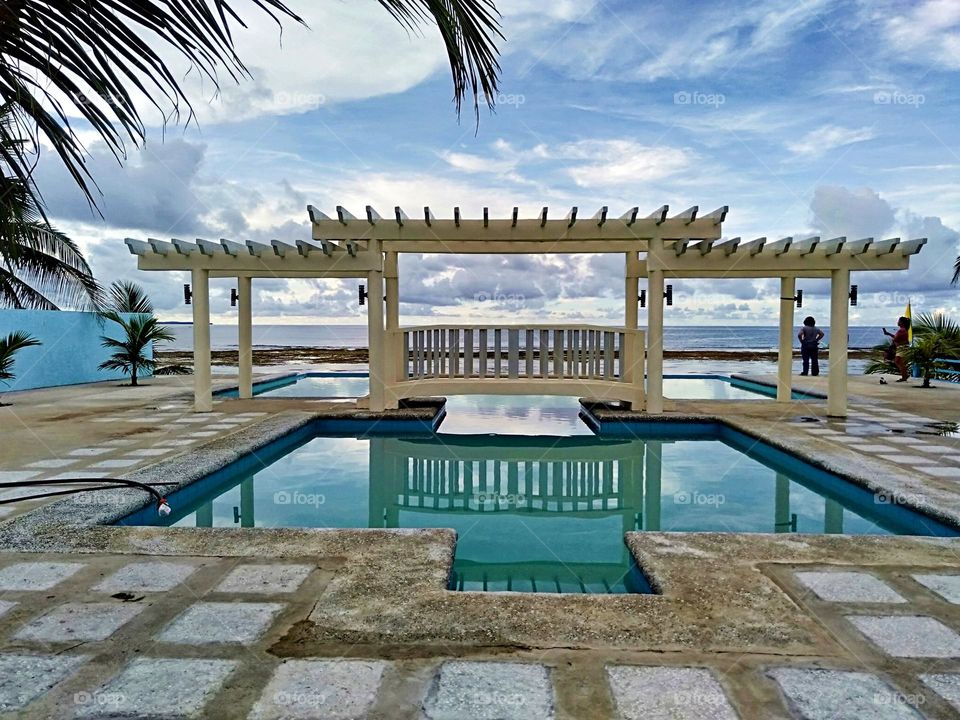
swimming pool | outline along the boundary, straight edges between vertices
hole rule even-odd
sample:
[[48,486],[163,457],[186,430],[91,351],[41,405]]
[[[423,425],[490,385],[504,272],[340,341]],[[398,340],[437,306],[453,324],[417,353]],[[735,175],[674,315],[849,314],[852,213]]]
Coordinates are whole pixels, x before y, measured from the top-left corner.
[[[959,533],[903,506],[879,504],[871,493],[720,425],[665,423],[639,437],[608,438],[593,436],[577,418],[578,402],[563,398],[494,398],[470,397],[451,402],[440,432],[409,435],[319,434],[309,426],[170,496],[175,513],[160,521],[151,509],[128,517],[120,524],[219,527],[411,528],[449,527],[459,533],[450,587],[463,590],[616,593],[650,591],[622,540],[625,531],[677,531],[953,535]],[[527,431],[517,435],[483,432],[492,427]]]
[[[281,398],[352,398],[364,396],[369,392],[368,373],[324,372],[308,372],[256,383],[253,388],[254,395]],[[776,388],[730,376],[707,374],[666,374],[663,381],[664,395],[668,398],[681,400],[757,400],[775,397]],[[238,397],[237,389],[217,392],[218,397]],[[807,399],[812,396],[794,390],[792,399]]]

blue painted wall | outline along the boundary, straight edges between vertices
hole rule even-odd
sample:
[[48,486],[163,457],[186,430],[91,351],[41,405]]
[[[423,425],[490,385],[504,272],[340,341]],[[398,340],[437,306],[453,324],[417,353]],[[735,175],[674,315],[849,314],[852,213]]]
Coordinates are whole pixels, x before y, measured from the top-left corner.
[[[97,370],[98,365],[109,357],[111,351],[101,346],[101,335],[119,338],[122,331],[118,324],[99,319],[95,314],[78,312],[0,309],[0,336],[5,337],[12,332],[23,331],[38,339],[43,345],[23,349],[16,354],[13,371],[15,378],[7,384],[0,380],[0,392],[32,389],[121,379],[126,377],[122,372]],[[151,346],[146,353],[152,358],[153,350]],[[143,378],[148,375],[140,371]]]

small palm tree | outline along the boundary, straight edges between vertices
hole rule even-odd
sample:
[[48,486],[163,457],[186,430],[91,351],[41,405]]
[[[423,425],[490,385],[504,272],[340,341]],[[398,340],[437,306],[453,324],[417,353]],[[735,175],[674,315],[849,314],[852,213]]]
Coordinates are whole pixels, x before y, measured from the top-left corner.
[[[932,379],[938,377],[938,373],[948,367],[941,361],[960,359],[960,324],[942,314],[920,314],[913,324],[914,340],[912,344],[898,348],[898,354],[919,371],[923,388],[930,388]],[[882,356],[869,364],[865,373],[893,373],[898,372],[893,364]],[[885,350],[889,345],[876,346],[878,350]]]
[[126,313],[151,315],[155,312],[151,301],[142,287],[131,281],[117,281],[112,283],[109,292],[109,309],[117,313]]
[[40,341],[24,332],[15,332],[4,337],[0,337],[0,381],[9,381],[14,379],[13,367],[16,353],[26,347],[37,346],[41,345]]
[[167,329],[161,326],[157,318],[151,315],[136,314],[126,318],[114,310],[103,312],[101,316],[120,325],[123,331],[120,339],[102,336],[102,346],[114,350],[112,356],[98,366],[102,370],[118,370],[130,376],[132,386],[138,386],[138,377],[141,370],[153,371],[157,365],[157,361],[147,356],[146,351],[151,344],[174,341],[174,335]]
[[0,380],[6,381],[14,379],[13,368],[16,353],[26,347],[37,346],[41,345],[40,341],[24,332],[13,332],[4,338],[0,337]]

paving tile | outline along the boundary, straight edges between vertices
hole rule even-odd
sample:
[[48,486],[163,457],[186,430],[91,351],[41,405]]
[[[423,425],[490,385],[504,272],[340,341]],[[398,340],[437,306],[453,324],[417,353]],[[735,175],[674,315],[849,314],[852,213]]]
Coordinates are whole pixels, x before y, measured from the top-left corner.
[[169,441],[169,444],[176,447],[182,447],[189,446],[195,444],[198,440],[188,438]]
[[196,645],[218,643],[252,643],[264,634],[276,615],[286,606],[282,603],[241,603],[219,602],[197,602],[172,621],[160,634],[158,639],[162,642]]
[[944,466],[925,466],[921,469],[918,470],[921,472],[938,477],[949,478],[960,478],[960,467]]
[[125,453],[125,457],[156,457],[167,454],[168,450],[159,448],[148,448],[146,449],[141,449],[132,451]]
[[837,720],[841,718],[860,718],[874,720],[918,720],[923,717],[904,702],[904,696],[878,677],[869,673],[811,668],[774,668],[767,672],[775,680],[786,697],[788,706],[795,717],[807,720]]
[[120,458],[102,461],[91,465],[90,467],[96,469],[113,469],[126,468],[135,465],[142,460],[134,458]]
[[892,462],[905,465],[927,465],[936,463],[937,459],[929,456],[912,454],[900,453],[902,454],[878,454],[877,457]]
[[63,486],[35,485],[10,488],[0,491],[0,500],[15,500],[21,498],[53,491],[64,490]]
[[887,654],[895,657],[944,658],[960,657],[960,635],[936,619],[926,616],[847,616],[848,620],[875,644]]
[[916,438],[911,437],[899,436],[891,436],[885,438],[885,441],[898,444],[911,444],[917,442]]
[[89,658],[84,655],[64,655],[0,654],[0,713],[20,710],[64,680]]
[[139,439],[121,438],[119,439],[114,439],[106,441],[101,444],[113,447],[118,446],[122,446],[136,443]]
[[544,720],[555,717],[552,688],[549,670],[544,665],[523,663],[448,661],[441,666],[439,676],[430,691],[424,704],[424,716],[430,720],[460,720],[467,717],[473,720]]
[[55,562],[25,562],[11,565],[0,569],[0,591],[33,591],[50,589],[86,566],[81,563]]
[[93,457],[102,455],[113,451],[113,448],[109,447],[95,447],[91,448],[81,448],[73,450],[68,454],[72,457]]
[[909,446],[910,450],[922,452],[938,456],[951,451],[943,447],[943,446],[931,443],[922,445],[918,444],[913,444]]
[[878,444],[864,444],[858,446],[857,449],[863,452],[876,453],[891,453],[896,451],[896,448],[888,445]]
[[204,708],[240,663],[233,660],[207,659],[138,658],[129,664],[122,672],[107,683],[94,691],[77,693],[73,699],[79,707],[77,717],[199,718],[204,716]]
[[275,565],[241,565],[232,570],[216,588],[216,592],[269,594],[278,593],[294,593],[306,579],[314,567],[307,565],[293,565],[277,564]]
[[619,717],[625,720],[735,720],[737,716],[730,704],[722,687],[712,672],[703,668],[655,666],[608,666],[607,673]]
[[28,464],[26,468],[54,469],[61,468],[77,463],[78,459],[64,458],[59,459],[48,459]]
[[938,673],[936,674],[923,674],[919,676],[922,681],[948,702],[956,709],[960,711],[960,674],[952,673]]
[[175,421],[174,420],[174,424],[194,424],[208,422],[209,418],[209,415],[205,415],[203,416],[189,416],[181,418]]
[[0,618],[4,615],[17,605],[17,602],[0,600]]
[[50,642],[101,641],[106,639],[141,612],[145,606],[140,604],[114,602],[88,603],[75,602],[59,605],[43,615],[27,623],[13,636],[18,639]]
[[938,574],[913,574],[913,578],[952,604],[960,604],[960,575]]
[[180,563],[162,562],[139,562],[130,564],[122,568],[93,587],[94,591],[107,593],[128,592],[160,592],[169,590],[180,584],[197,569],[194,565]]
[[251,720],[304,720],[318,718],[329,720],[349,720],[366,717],[375,701],[387,663],[378,661],[318,660],[288,660],[279,666],[249,716]]
[[216,431],[200,431],[198,432],[191,433],[190,437],[195,438],[202,438],[211,437],[221,434]]
[[218,423],[215,424],[204,426],[206,430],[230,430],[234,429],[239,425],[236,423]]
[[0,483],[7,482],[17,482],[29,480],[38,477],[40,473],[36,471],[19,470],[17,471],[0,471]]
[[844,571],[805,571],[794,573],[798,581],[811,590],[821,599],[830,602],[902,603],[907,601],[885,583],[868,573]]

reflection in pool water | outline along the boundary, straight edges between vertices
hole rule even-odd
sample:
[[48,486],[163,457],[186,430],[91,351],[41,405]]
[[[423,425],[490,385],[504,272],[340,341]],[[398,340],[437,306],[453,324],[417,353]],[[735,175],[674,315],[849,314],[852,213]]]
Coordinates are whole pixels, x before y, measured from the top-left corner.
[[[314,437],[308,429],[171,497],[175,511],[165,524],[232,527],[453,528],[459,533],[451,585],[463,589],[557,592],[643,592],[649,590],[623,543],[623,533],[635,530],[800,533],[946,534],[946,529],[901,507],[878,504],[870,493],[795,461],[788,462],[755,453],[748,439],[706,439],[695,437],[609,439],[592,436],[577,417],[578,402],[564,398],[452,398],[446,420],[437,434],[414,437]],[[151,512],[128,517],[129,524],[154,523]],[[522,435],[480,434],[505,429],[526,432]]]

